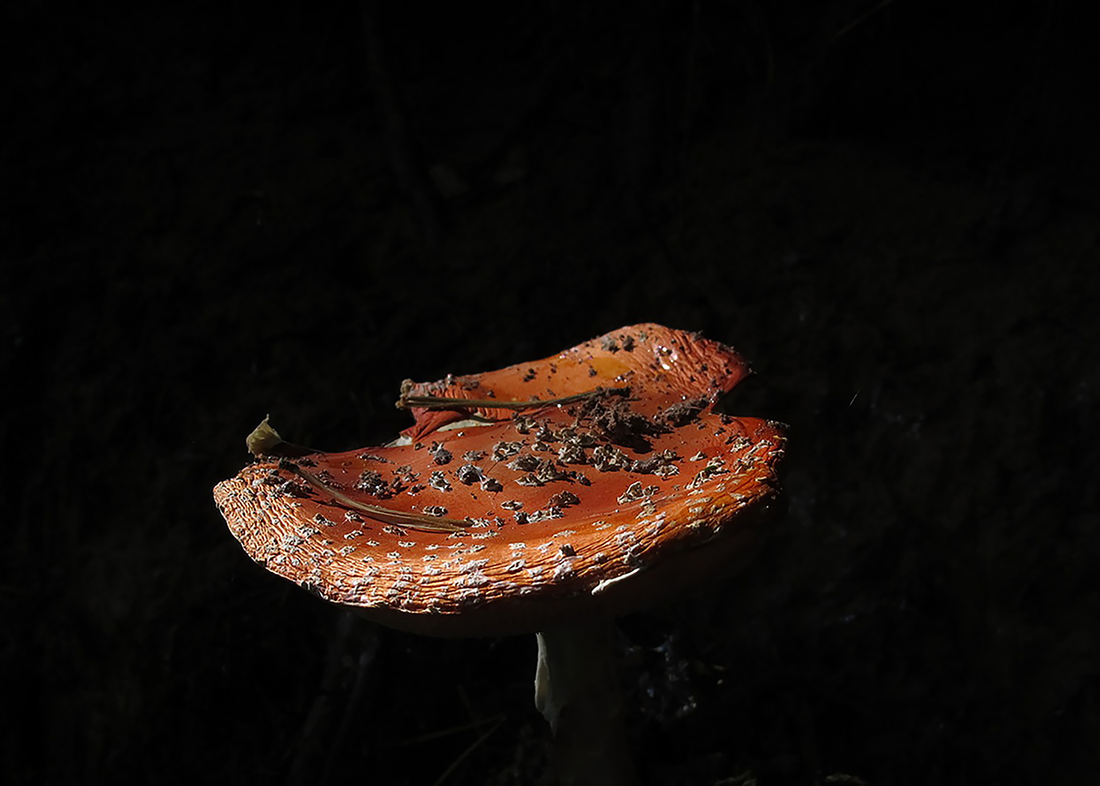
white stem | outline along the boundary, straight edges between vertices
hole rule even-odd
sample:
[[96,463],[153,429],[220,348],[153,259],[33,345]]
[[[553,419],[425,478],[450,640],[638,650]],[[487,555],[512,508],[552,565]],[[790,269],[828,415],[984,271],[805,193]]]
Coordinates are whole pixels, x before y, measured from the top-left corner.
[[535,683],[535,704],[551,726],[554,737],[554,759],[562,786],[634,786],[638,780],[629,752],[623,720],[623,700],[615,673],[614,654],[614,624],[609,620],[537,633],[539,655]]

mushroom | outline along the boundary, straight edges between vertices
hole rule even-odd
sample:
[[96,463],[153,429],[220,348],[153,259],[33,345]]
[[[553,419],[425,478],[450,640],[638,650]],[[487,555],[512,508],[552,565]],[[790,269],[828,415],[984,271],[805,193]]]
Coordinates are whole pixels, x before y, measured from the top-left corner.
[[734,350],[696,335],[646,323],[618,330],[541,361],[426,384],[404,383],[398,405],[411,410],[416,423],[391,445],[339,453],[312,452],[284,444],[265,420],[248,441],[258,460],[213,490],[217,506],[246,552],[266,568],[333,602],[355,606],[380,624],[431,636],[538,634],[536,704],[553,728],[559,773],[564,783],[630,783],[634,779],[621,722],[621,702],[613,670],[612,617],[696,587],[701,579],[733,571],[752,555],[761,527],[778,507],[777,470],[786,445],[782,423],[714,413],[715,402],[750,372]]

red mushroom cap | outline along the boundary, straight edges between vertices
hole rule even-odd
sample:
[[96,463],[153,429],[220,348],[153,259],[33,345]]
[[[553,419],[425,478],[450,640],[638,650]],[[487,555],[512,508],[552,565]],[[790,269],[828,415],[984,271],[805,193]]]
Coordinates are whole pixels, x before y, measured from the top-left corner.
[[[247,553],[267,568],[336,602],[358,606],[385,625],[436,635],[487,635],[533,631],[595,615],[621,613],[696,583],[701,576],[734,565],[749,553],[760,525],[774,508],[779,492],[776,472],[786,443],[780,423],[712,413],[714,401],[746,375],[747,367],[732,350],[698,336],[654,325],[625,328],[542,361],[403,389],[403,398],[439,407],[438,398],[471,400],[455,409],[421,409],[415,429],[416,442],[340,453],[315,453],[294,458],[263,458],[214,488],[216,504]],[[474,416],[488,423],[440,430],[440,424]],[[482,406],[485,399],[504,402],[516,408]]]

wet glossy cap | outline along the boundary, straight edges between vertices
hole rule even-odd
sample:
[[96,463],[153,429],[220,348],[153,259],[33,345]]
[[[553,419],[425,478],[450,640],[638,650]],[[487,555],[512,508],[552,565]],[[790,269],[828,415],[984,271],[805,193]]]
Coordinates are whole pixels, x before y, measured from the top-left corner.
[[214,489],[215,499],[230,528],[250,556],[270,570],[335,602],[357,606],[381,623],[422,633],[449,636],[505,634],[533,631],[593,616],[624,612],[690,587],[705,576],[735,568],[753,549],[759,529],[776,507],[779,491],[776,473],[786,444],[780,423],[713,413],[714,401],[749,372],[733,350],[694,335],[651,324],[624,328],[544,360],[423,385],[406,384],[401,397],[418,419],[403,444],[339,453],[276,452],[277,439],[253,440],[269,449],[260,459]]

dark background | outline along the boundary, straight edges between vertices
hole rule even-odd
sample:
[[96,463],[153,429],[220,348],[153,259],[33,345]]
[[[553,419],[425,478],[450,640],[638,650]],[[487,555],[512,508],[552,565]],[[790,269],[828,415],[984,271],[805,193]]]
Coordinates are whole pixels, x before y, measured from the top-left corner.
[[401,379],[427,380],[544,356],[624,324],[654,320],[736,345],[759,372],[733,395],[731,411],[790,422],[789,514],[755,568],[703,595],[621,620],[620,651],[632,743],[650,784],[866,784],[1093,783],[1100,768],[1100,610],[1097,490],[1098,107],[1092,34],[1071,2],[669,1],[610,4],[570,2],[267,5],[259,8],[210,3],[122,12],[105,3],[75,13],[26,2],[5,5],[6,31],[18,38],[4,99],[0,370],[5,388],[0,663],[3,780],[8,783],[437,783],[548,783],[545,725],[531,704],[534,639],[439,641],[378,629],[253,566],[219,520],[209,490],[247,462],[242,439],[267,412],[287,439],[336,451],[386,441],[409,421],[392,406]]

